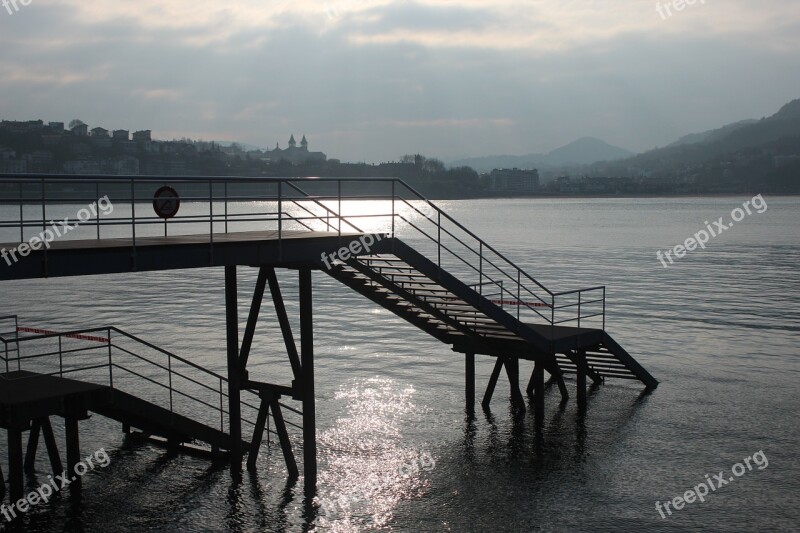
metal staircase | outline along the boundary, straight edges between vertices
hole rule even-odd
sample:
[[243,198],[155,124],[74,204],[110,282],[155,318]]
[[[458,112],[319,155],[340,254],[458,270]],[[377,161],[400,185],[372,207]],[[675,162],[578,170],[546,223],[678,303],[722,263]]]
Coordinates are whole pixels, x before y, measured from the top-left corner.
[[[475,351],[498,355],[504,354],[533,359],[542,358],[547,360],[547,369],[552,375],[577,374],[580,363],[579,351],[585,356],[587,375],[596,382],[609,378],[638,380],[651,389],[659,383],[602,329],[561,326],[552,323],[542,325],[520,321],[514,313],[521,304],[516,300],[496,299],[496,295],[484,294],[481,287],[470,287],[398,239],[385,239],[380,247],[391,252],[357,256],[346,261],[335,262],[330,269],[324,269],[330,276],[458,351]],[[537,306],[549,312],[550,305],[537,301]]]

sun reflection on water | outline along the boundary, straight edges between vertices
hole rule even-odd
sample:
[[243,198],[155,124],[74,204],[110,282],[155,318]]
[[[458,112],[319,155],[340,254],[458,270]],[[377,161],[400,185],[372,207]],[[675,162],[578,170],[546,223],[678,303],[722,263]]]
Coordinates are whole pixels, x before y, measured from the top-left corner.
[[430,481],[426,476],[436,465],[428,450],[408,446],[402,430],[416,408],[413,399],[415,391],[413,387],[402,387],[392,379],[364,379],[342,387],[335,395],[335,401],[347,401],[346,416],[337,419],[334,427],[319,434],[319,443],[328,465],[320,473],[320,492],[317,500],[320,505],[319,527],[327,531],[345,532],[387,528],[399,503],[404,500],[421,497],[430,488]]

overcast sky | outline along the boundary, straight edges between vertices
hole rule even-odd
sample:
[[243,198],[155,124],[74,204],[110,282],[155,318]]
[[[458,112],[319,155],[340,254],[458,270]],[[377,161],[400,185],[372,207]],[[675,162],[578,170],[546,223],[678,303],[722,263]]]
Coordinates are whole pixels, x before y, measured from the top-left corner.
[[661,16],[652,0],[430,0],[408,1],[340,0],[323,1],[163,0],[27,0],[12,16],[0,5],[0,118],[68,121],[74,118],[109,129],[151,129],[160,140],[181,137],[241,141],[261,146],[285,145],[290,133],[308,136],[311,148],[348,161],[386,161],[414,151],[440,158],[547,151],[583,136],[595,136],[636,152],[668,143],[684,134],[774,113],[781,105],[800,96],[800,6],[796,0],[701,0],[669,15],[664,1]]

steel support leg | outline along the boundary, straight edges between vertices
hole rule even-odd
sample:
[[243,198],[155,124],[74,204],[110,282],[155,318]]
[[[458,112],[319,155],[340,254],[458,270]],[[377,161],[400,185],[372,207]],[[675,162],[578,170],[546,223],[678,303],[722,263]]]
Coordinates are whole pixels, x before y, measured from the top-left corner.
[[10,490],[10,501],[14,502],[23,497],[24,489],[23,452],[22,447],[22,430],[15,428],[11,428],[7,429],[8,439],[9,480]]
[[501,357],[497,357],[496,362],[489,381],[482,401],[482,405],[484,408],[488,408],[490,404],[500,373],[504,365],[504,359]]
[[230,446],[231,470],[241,470],[243,453],[242,448],[242,430],[240,396],[239,348],[238,333],[238,297],[237,270],[236,266],[225,266],[226,327],[227,333],[227,356],[229,407]]
[[35,462],[41,429],[41,423],[39,419],[33,421],[28,438],[28,443],[24,463],[24,471],[29,474],[33,474],[35,471]]
[[310,269],[301,269],[299,275],[299,281],[301,344],[301,362],[303,375],[302,384],[304,459],[304,465],[305,485],[307,489],[316,487],[317,477],[317,457],[314,372],[313,330],[312,297],[312,278]]
[[52,427],[49,417],[44,417],[41,421],[43,434],[47,451],[53,474],[55,476],[63,473],[63,465],[61,461],[60,455]]
[[269,411],[269,399],[262,397],[256,422],[254,429],[247,460],[247,466],[248,470],[255,470],[257,458],[259,454],[264,432]]
[[286,426],[278,400],[274,399],[271,403],[270,406],[281,446],[290,479],[298,477],[299,473]]
[[536,361],[533,373],[534,393],[534,403],[535,417],[538,419],[543,419],[544,415],[544,394],[545,390],[544,383],[544,361]]
[[468,414],[474,414],[475,394],[475,353],[467,353],[465,356],[466,372],[465,370],[466,378],[466,385],[465,389],[466,403],[466,410]]
[[512,403],[516,409],[523,411],[525,410],[525,403],[520,390],[519,383],[519,359],[515,357],[508,357],[505,361],[506,372],[509,380]]
[[586,407],[587,400],[586,377],[587,379],[588,366],[586,362],[585,352],[578,352],[577,357],[577,396],[578,406],[582,409]]
[[65,421],[67,456],[67,470],[66,475],[70,480],[75,479],[69,484],[70,489],[80,489],[81,485],[81,476],[74,475],[76,466],[81,460],[79,430],[79,419],[72,417],[65,417]]

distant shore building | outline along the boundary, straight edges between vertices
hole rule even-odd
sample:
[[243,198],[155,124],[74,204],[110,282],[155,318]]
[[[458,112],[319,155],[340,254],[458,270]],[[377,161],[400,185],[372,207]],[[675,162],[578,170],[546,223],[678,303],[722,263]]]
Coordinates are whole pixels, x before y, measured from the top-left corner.
[[522,194],[535,193],[539,188],[539,174],[538,169],[528,170],[515,169],[495,169],[488,175],[489,185],[489,190],[494,193],[509,193]]
[[115,141],[128,141],[129,139],[129,131],[127,130],[114,130],[112,136]]
[[281,149],[277,143],[274,150],[267,150],[263,153],[265,158],[273,162],[278,162],[282,160],[286,160],[295,165],[310,162],[323,162],[327,160],[326,154],[319,152],[310,152],[308,149],[308,142],[304,134],[298,148],[293,133],[290,138],[286,149]]
[[144,130],[138,131],[133,133],[133,141],[140,142],[148,142],[152,140],[151,135],[151,130]]
[[71,133],[76,136],[81,136],[83,137],[88,136],[88,125],[81,123],[74,126],[70,129]]

